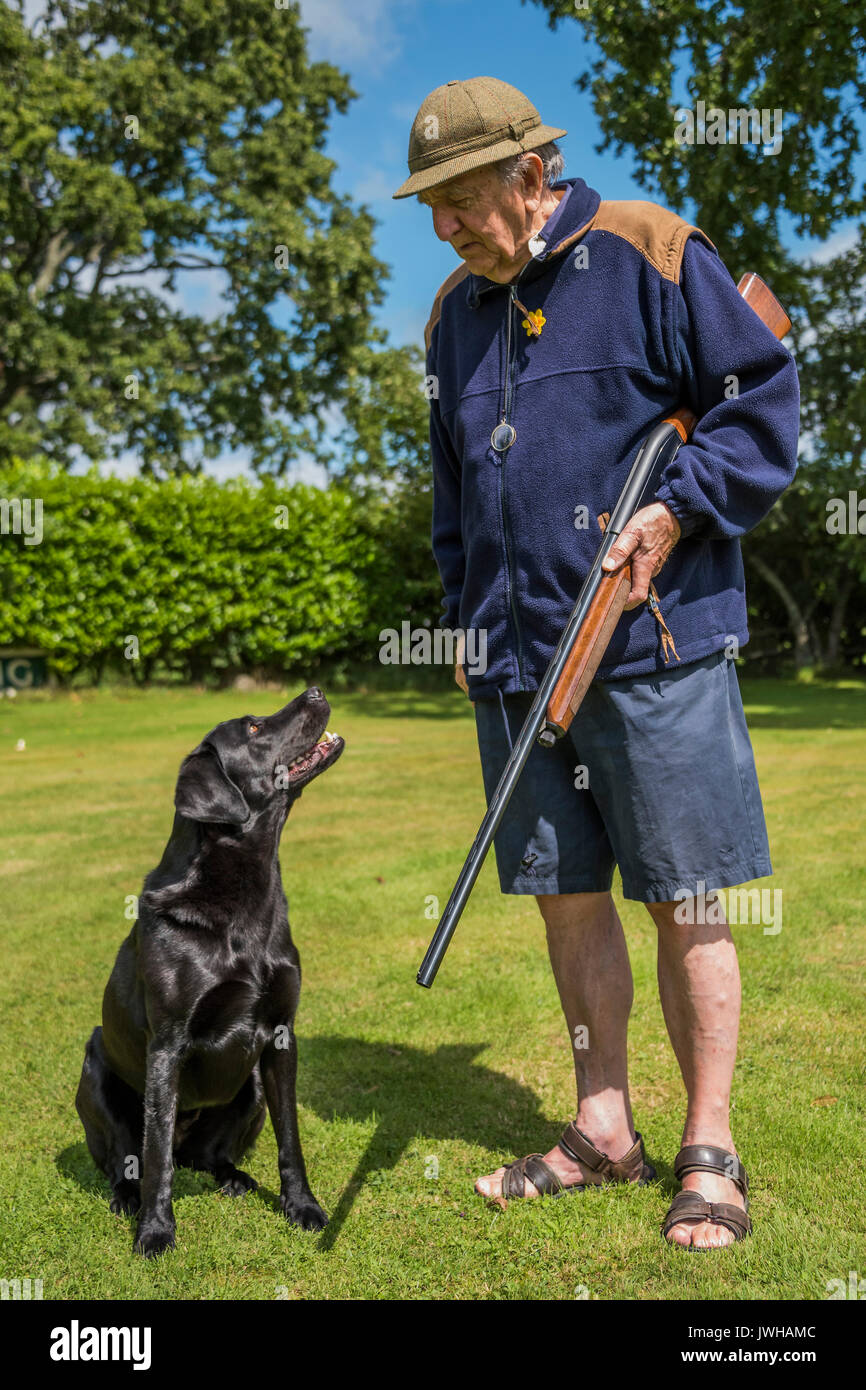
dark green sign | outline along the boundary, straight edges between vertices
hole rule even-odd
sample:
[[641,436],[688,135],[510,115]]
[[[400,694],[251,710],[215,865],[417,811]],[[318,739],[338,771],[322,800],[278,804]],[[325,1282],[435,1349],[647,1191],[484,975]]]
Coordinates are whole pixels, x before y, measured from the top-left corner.
[[46,660],[43,655],[25,650],[20,652],[5,650],[0,655],[0,690],[23,690],[44,686],[47,676]]

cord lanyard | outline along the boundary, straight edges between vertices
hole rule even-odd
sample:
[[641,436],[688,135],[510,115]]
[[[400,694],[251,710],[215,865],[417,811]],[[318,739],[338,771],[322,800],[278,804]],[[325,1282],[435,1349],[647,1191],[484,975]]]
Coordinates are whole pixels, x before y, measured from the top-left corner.
[[491,445],[498,453],[504,453],[516,440],[516,430],[508,420],[509,398],[509,389],[511,382],[511,348],[514,308],[518,308],[525,316],[524,324],[530,337],[540,337],[542,326],[546,321],[541,310],[531,311],[517,298],[516,287],[511,284],[507,339],[505,387],[502,418],[491,434]]
[[516,298],[516,291],[514,286],[510,286],[510,301],[508,311],[508,322],[504,395],[502,419],[494,428],[491,434],[491,446],[498,452],[504,454],[516,439],[516,431],[513,425],[508,422],[509,392],[511,373],[511,347],[514,310]]

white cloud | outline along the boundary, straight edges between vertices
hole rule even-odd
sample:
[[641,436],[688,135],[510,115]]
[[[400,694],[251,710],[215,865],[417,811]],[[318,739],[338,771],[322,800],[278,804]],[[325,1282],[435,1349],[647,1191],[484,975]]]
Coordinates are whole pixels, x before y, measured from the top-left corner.
[[[137,454],[129,452],[123,452],[116,457],[100,461],[97,465],[98,472],[104,477],[111,476],[122,478],[129,478],[138,476],[140,469],[140,460]],[[90,466],[88,460],[83,460],[71,469],[73,473],[83,472]]]
[[290,483],[302,483],[322,489],[326,489],[329,483],[329,476],[327,470],[318,462],[310,456],[303,456],[287,470],[286,480]]
[[254,477],[249,464],[249,454],[245,451],[228,451],[211,460],[204,460],[204,470],[206,474],[223,481],[233,478],[243,478],[250,479]]
[[817,249],[805,258],[807,264],[823,264],[853,248],[857,241],[858,231],[856,226],[845,230],[841,230],[832,236]]
[[[205,461],[204,472],[221,480],[238,477],[253,478],[246,452],[226,452],[213,460]],[[113,476],[123,478],[131,478],[139,475],[141,468],[141,458],[136,452],[124,450],[114,456],[98,462],[97,469],[102,476]],[[79,457],[71,471],[77,474],[84,471],[90,466],[89,460]]]
[[403,39],[398,29],[397,13],[414,7],[416,0],[301,0],[302,23],[310,30],[308,45],[312,59],[346,64],[352,67],[363,64],[369,69],[381,70],[396,59],[402,50]]
[[23,7],[24,17],[28,27],[32,28],[34,20],[44,14],[47,8],[46,0],[24,0]]

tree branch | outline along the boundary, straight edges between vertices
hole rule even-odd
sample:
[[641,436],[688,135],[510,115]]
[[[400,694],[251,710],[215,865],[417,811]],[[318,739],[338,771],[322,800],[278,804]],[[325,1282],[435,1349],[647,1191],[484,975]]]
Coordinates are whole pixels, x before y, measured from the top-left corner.
[[197,258],[197,263],[191,264],[178,259],[167,262],[152,262],[140,267],[134,267],[122,268],[115,271],[108,271],[104,272],[104,278],[118,278],[130,275],[137,275],[154,270],[186,270],[191,271],[203,269],[216,269],[221,270],[225,269],[224,263],[211,261],[204,258]]
[[50,238],[42,259],[42,266],[36,278],[28,290],[28,297],[35,303],[52,285],[60,268],[75,246],[74,238],[70,238],[66,228],[62,228]]

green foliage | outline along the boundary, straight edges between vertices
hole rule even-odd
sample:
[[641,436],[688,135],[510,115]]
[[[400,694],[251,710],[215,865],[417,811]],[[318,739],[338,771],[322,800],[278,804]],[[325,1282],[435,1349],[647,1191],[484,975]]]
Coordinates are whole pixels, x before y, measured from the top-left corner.
[[396,484],[406,484],[423,495],[431,486],[429,451],[429,404],[425,389],[425,356],[416,346],[362,351],[358,365],[349,372],[343,412],[345,427],[337,438],[336,454],[341,460],[339,479],[357,494],[386,491]]
[[[52,464],[9,466],[0,473],[0,496],[42,498],[44,535],[40,545],[27,545],[23,535],[5,534],[0,543],[0,645],[35,645],[50,651],[53,668],[62,679],[82,673],[98,678],[105,669],[122,670],[143,681],[155,674],[195,680],[244,672],[278,675],[290,670],[310,670],[331,658],[372,660],[381,627],[436,617],[440,587],[429,549],[404,532],[404,518],[417,504],[399,495],[385,501],[356,502],[345,490],[280,485],[276,480],[219,482],[207,477],[184,477],[160,483],[150,479],[68,475]],[[138,639],[138,660],[124,656],[130,637]],[[395,548],[388,543],[395,532],[403,538]]]
[[[388,269],[372,255],[373,219],[330,188],[333,163],[323,153],[331,112],[345,112],[354,94],[344,74],[328,63],[309,63],[297,4],[282,8],[256,0],[154,0],[141,8],[113,0],[52,0],[30,31],[16,9],[0,2],[0,437],[0,455],[45,453],[65,464],[77,449],[97,460],[125,447],[139,453],[147,470],[160,474],[192,468],[228,449],[247,447],[256,469],[281,473],[294,456],[320,448],[324,413],[338,407],[363,349],[383,338],[370,319]],[[214,317],[184,312],[173,297],[180,272],[217,280],[223,298]],[[276,262],[279,247],[288,248],[285,269]]]
[[801,385],[803,425],[810,432],[812,456],[826,464],[840,463],[847,468],[851,486],[866,483],[866,226],[861,226],[855,244],[829,261],[815,265],[811,271],[806,308],[808,325],[797,337],[797,354]]
[[[601,54],[578,78],[578,87],[590,91],[602,134],[601,147],[634,154],[636,180],[679,212],[690,202],[696,218],[737,274],[749,268],[764,275],[783,298],[794,301],[800,285],[797,267],[783,250],[779,237],[781,215],[787,212],[799,233],[825,239],[840,220],[860,215],[866,206],[863,189],[856,186],[855,163],[861,148],[858,121],[866,95],[866,34],[863,5],[853,0],[790,0],[782,6],[747,0],[671,0],[625,4],[620,0],[597,0],[578,10],[572,0],[537,0],[553,27],[569,18],[581,22]],[[751,108],[784,111],[784,140],[777,154],[749,144],[677,145],[674,112],[682,105],[694,109],[698,100],[727,111]]]
[[[863,658],[866,636],[863,614],[866,603],[866,557],[862,532],[851,528],[848,515],[844,531],[828,530],[828,503],[837,498],[848,514],[849,494],[866,503],[866,230],[848,250],[810,268],[804,309],[793,330],[801,386],[803,443],[800,467],[795,481],[744,548],[751,593],[765,612],[776,609],[797,636],[797,665],[832,669]],[[858,518],[866,530],[866,514]]]

